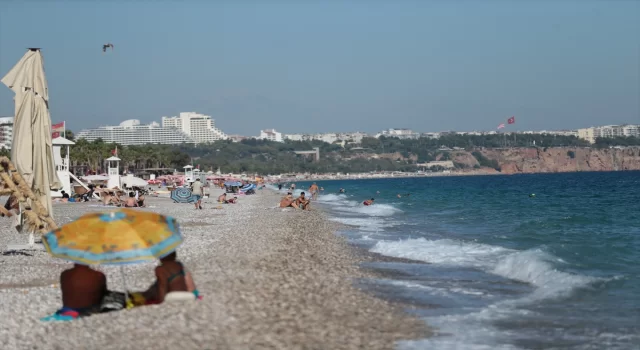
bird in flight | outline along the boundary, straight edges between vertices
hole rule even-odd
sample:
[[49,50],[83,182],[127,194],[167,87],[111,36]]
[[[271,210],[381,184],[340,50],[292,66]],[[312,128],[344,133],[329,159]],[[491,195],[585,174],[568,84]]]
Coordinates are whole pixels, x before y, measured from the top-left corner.
[[113,52],[114,46],[114,45],[110,43],[108,43],[103,45],[103,53],[106,52],[107,48],[109,48],[109,46],[112,50]]

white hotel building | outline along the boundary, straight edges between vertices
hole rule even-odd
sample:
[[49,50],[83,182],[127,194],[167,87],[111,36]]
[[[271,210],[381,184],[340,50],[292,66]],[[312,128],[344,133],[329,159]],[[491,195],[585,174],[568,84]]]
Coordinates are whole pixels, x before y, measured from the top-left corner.
[[83,130],[76,135],[78,139],[83,138],[89,141],[93,141],[97,139],[101,139],[106,142],[124,145],[165,144],[192,144],[213,142],[219,140],[227,138],[227,135],[215,127],[214,121],[211,117],[193,112],[185,112],[176,117],[162,117],[162,126],[156,122],[146,125],[141,124],[139,120],[134,119],[125,121],[117,126],[103,126],[96,128]]
[[184,143],[193,144],[197,143],[192,138],[178,130],[170,128],[164,128],[155,122],[146,125],[140,124],[139,120],[134,119],[125,121],[116,126],[104,126],[92,129],[81,130],[75,137],[79,139],[85,139],[88,141],[93,141],[100,139],[108,143],[116,143],[122,145],[168,144],[180,144]]
[[0,117],[0,149],[10,149],[12,144],[13,131],[13,127],[14,117]]
[[162,126],[165,128],[170,128],[177,129],[188,135],[198,143],[210,143],[219,140],[225,140],[229,137],[219,129],[215,127],[215,121],[209,116],[193,112],[181,112],[179,116],[169,117],[162,117]]

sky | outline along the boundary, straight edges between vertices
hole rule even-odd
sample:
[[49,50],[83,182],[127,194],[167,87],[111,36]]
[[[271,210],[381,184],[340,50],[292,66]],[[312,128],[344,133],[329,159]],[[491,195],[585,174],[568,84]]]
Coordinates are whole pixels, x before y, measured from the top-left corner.
[[[218,127],[229,134],[258,135],[261,129],[272,128],[285,133],[338,132],[355,131],[375,132],[390,128],[410,128],[420,132],[492,130],[512,115],[517,117],[513,130],[543,130],[572,129],[607,124],[640,123],[640,0],[416,1],[405,0],[297,1],[94,1],[28,1],[0,1],[0,75],[5,75],[30,47],[42,47],[49,88],[52,122],[66,121],[69,129],[76,131],[138,118],[144,124],[189,110],[213,116]],[[14,114],[13,92],[0,84],[0,117]],[[113,43],[115,50],[102,53],[102,44]]]

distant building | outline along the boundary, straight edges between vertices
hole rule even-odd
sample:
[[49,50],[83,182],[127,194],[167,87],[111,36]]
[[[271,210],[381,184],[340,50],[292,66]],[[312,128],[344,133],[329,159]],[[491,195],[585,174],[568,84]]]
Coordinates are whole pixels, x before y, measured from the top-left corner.
[[640,137],[640,125],[609,125],[605,126],[593,127],[588,128],[578,129],[577,132],[577,136],[582,139],[586,140],[591,143],[595,143],[597,138],[629,137]]
[[333,144],[334,143],[354,143],[359,144],[364,137],[369,137],[369,135],[365,133],[361,132],[345,132],[341,133],[327,133],[305,134],[285,134],[283,138],[287,140],[298,141],[310,141],[315,140]]
[[228,135],[228,139],[232,141],[233,142],[239,142],[243,140],[248,139],[248,137],[240,135],[235,134],[233,135]]
[[285,140],[297,141],[301,141],[305,140],[305,135],[301,134],[285,134],[284,137]]
[[448,160],[450,161],[435,161],[424,163],[420,163],[416,164],[419,168],[423,168],[428,169],[432,167],[437,167],[435,166],[441,167],[447,169],[451,169],[455,167],[455,165],[452,161]]
[[10,149],[12,144],[13,132],[13,127],[14,117],[0,117],[0,149]]
[[382,136],[387,137],[395,137],[401,139],[418,139],[420,136],[420,134],[413,131],[414,130],[408,129],[395,129],[391,129],[385,130],[377,134],[375,137],[378,138]]
[[166,144],[194,144],[196,141],[181,131],[171,128],[162,127],[156,122],[146,125],[140,124],[139,120],[133,119],[124,121],[117,126],[103,126],[92,129],[86,129],[79,132],[75,137],[79,139],[85,139],[88,141],[93,141],[100,139],[109,143],[113,142],[122,145]]
[[267,129],[265,130],[261,130],[260,133],[259,139],[267,140],[277,142],[284,142],[283,136],[282,133],[278,132],[274,129]]
[[162,117],[162,127],[176,129],[189,136],[198,143],[210,143],[219,140],[225,140],[229,137],[219,129],[215,127],[215,122],[210,116],[201,114],[194,112],[181,112],[179,116],[169,117]]

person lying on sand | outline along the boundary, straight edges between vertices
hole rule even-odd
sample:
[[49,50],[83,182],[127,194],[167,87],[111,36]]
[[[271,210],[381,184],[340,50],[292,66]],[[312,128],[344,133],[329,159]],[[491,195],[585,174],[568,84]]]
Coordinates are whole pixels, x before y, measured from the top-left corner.
[[191,274],[186,271],[182,263],[177,260],[177,253],[174,252],[160,259],[161,265],[155,268],[156,281],[147,291],[140,293],[131,293],[134,305],[138,306],[142,305],[159,304],[163,302],[167,294],[173,292],[192,292],[195,300],[200,296],[197,290]]
[[235,196],[234,197],[229,199],[225,201],[225,203],[230,204],[236,204],[238,200],[238,198],[239,197]]
[[88,266],[78,264],[74,264],[74,266],[70,269],[63,271],[60,277],[60,284],[62,295],[62,301],[63,307],[55,314],[75,317],[86,316],[99,311],[102,299],[107,292],[107,285],[106,276],[101,272],[92,269]]
[[291,192],[288,192],[286,196],[281,199],[279,207],[282,208],[292,207],[296,209],[299,209],[295,200],[294,200]]
[[305,193],[303,192],[301,192],[300,196],[296,199],[296,203],[299,208],[303,210],[310,210],[310,200],[305,197]]
[[138,204],[135,197],[135,193],[130,191],[129,196],[126,200],[124,207],[130,208],[134,207],[138,207]]

